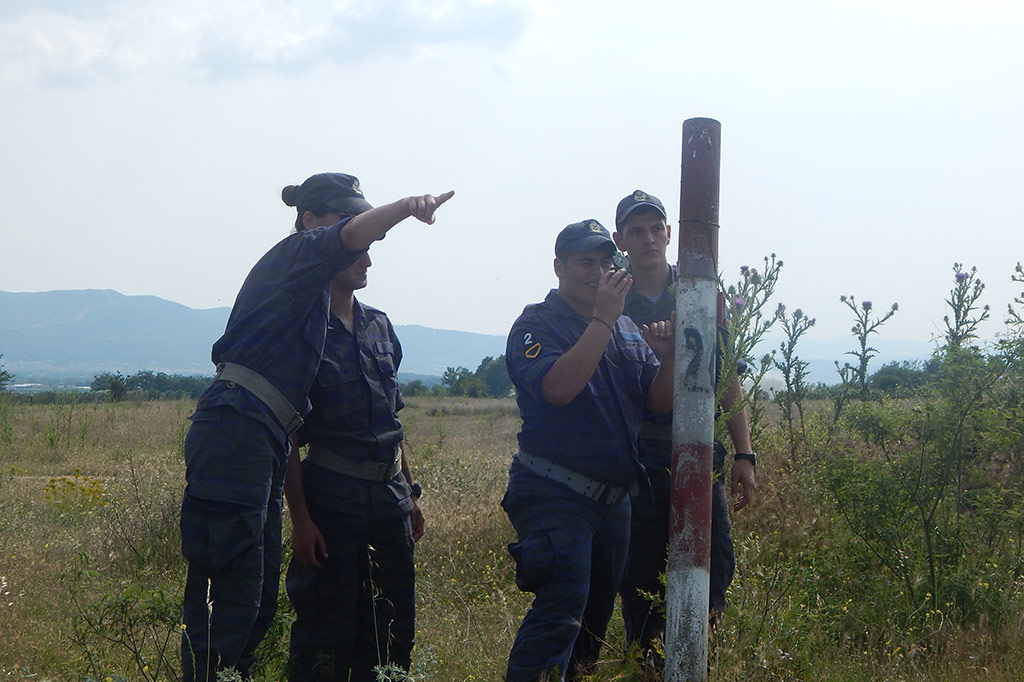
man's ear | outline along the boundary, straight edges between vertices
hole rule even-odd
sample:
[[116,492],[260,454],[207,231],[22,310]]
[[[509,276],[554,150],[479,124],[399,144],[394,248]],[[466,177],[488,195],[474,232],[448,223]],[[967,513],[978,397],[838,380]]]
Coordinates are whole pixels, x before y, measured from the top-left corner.
[[303,212],[302,219],[303,229],[312,229],[318,226],[317,225],[318,217],[311,211],[308,210]]
[[620,233],[616,230],[611,235],[615,244],[616,248],[620,251],[624,251],[620,239]]
[[554,272],[557,278],[560,279],[562,278],[562,274],[564,271],[565,263],[556,257],[553,261],[553,266]]
[[666,221],[665,226],[666,224],[666,243],[671,243],[672,229],[671,224]]

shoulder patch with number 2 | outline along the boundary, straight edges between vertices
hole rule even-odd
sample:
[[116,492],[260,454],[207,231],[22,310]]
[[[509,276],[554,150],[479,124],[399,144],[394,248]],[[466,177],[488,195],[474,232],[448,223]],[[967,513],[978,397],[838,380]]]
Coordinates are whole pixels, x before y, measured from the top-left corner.
[[541,345],[540,342],[533,342],[532,333],[528,332],[524,334],[523,343],[527,348],[524,354],[526,358],[533,359],[537,357],[541,349]]

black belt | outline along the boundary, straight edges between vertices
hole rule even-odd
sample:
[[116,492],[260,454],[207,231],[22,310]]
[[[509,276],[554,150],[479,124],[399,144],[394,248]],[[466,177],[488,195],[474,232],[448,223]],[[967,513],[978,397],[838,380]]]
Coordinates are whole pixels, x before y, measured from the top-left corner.
[[363,480],[382,482],[394,478],[401,470],[401,450],[397,444],[393,445],[394,453],[393,460],[388,462],[370,461],[354,461],[337,452],[320,445],[311,442],[306,460],[325,469]]

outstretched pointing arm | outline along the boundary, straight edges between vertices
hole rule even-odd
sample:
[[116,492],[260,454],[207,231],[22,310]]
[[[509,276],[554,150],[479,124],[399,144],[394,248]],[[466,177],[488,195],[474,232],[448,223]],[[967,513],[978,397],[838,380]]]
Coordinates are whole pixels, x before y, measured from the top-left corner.
[[390,229],[407,218],[413,217],[427,224],[433,224],[435,210],[454,196],[454,189],[438,196],[430,195],[412,196],[387,204],[376,207],[353,217],[340,233],[341,246],[348,252],[364,250]]

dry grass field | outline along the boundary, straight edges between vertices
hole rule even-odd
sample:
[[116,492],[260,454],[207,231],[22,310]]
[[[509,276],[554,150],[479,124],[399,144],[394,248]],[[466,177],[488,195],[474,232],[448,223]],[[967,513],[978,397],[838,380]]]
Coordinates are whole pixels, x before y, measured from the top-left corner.
[[[191,402],[128,402],[110,404],[0,405],[0,679],[64,682],[179,679],[176,657],[183,564],[178,553],[177,512],[183,482],[182,445]],[[712,680],[1020,680],[1024,664],[1023,588],[1006,598],[1019,607],[997,623],[981,619],[966,625],[937,620],[929,632],[898,632],[882,589],[886,580],[869,556],[829,545],[843,520],[811,497],[804,474],[811,466],[784,460],[782,436],[769,426],[758,441],[760,500],[734,519],[739,568],[725,621],[714,633],[710,651]],[[413,452],[413,469],[423,486],[427,533],[418,546],[418,629],[413,675],[418,681],[500,680],[509,646],[530,598],[515,589],[513,565],[504,547],[514,535],[499,505],[519,423],[513,400],[412,398],[402,415]],[[621,621],[616,617],[596,680],[641,680],[622,648]],[[262,649],[262,676],[279,680],[287,647],[288,603],[284,596],[278,622]]]

